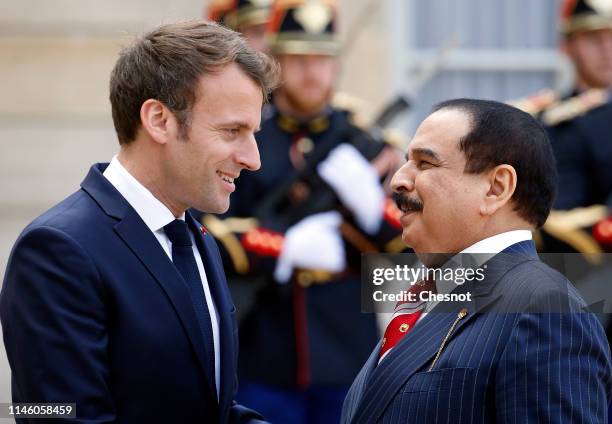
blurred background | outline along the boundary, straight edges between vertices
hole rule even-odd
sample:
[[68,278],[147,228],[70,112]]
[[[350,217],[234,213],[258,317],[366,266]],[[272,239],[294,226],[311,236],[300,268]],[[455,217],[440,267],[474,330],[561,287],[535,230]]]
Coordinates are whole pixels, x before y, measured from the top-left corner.
[[[3,277],[10,249],[22,228],[37,215],[75,190],[92,163],[108,161],[118,148],[110,114],[108,95],[109,74],[121,47],[137,35],[158,24],[180,20],[201,18],[206,4],[196,0],[129,0],[56,0],[0,1],[0,170],[0,273]],[[571,68],[558,50],[557,18],[560,0],[340,0],[340,31],[346,47],[342,55],[342,72],[337,88],[362,100],[359,104],[364,115],[370,118],[398,94],[408,95],[412,108],[395,124],[409,137],[432,105],[440,100],[463,96],[503,100],[520,98],[543,88],[570,89],[572,82]],[[0,402],[10,402],[10,372],[3,347],[0,351]]]

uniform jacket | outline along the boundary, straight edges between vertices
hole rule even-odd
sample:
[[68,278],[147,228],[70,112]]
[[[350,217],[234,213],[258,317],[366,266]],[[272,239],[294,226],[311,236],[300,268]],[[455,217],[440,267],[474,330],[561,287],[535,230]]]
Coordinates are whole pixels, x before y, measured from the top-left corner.
[[584,115],[548,128],[557,163],[559,178],[559,188],[555,204],[555,209],[569,209],[600,204],[605,204],[612,208],[612,101],[604,105],[591,110]]

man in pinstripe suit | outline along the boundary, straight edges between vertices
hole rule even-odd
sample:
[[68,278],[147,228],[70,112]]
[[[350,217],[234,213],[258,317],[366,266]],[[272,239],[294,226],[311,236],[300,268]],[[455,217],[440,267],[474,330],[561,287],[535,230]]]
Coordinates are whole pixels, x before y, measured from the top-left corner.
[[[603,423],[607,421],[607,408],[612,392],[612,368],[610,353],[603,329],[565,277],[540,262],[531,239],[531,230],[540,227],[547,218],[553,200],[556,176],[552,152],[544,130],[533,118],[513,107],[492,101],[460,99],[440,103],[419,127],[406,156],[407,162],[395,175],[392,183],[398,206],[402,212],[403,239],[427,266],[431,263],[431,253],[489,254],[484,281],[466,283],[454,291],[470,291],[476,300],[468,303],[442,304],[414,312],[394,315],[383,340],[375,349],[354,382],[344,403],[342,423]],[[407,318],[399,327],[400,337],[391,337],[394,327]]]

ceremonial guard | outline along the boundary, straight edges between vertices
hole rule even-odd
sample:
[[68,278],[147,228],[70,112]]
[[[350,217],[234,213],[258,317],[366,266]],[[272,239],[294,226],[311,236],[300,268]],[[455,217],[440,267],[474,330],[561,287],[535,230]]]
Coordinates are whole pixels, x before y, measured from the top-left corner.
[[574,65],[575,73],[575,83],[572,92],[562,95],[550,90],[543,91],[526,99],[513,103],[524,110],[538,116],[548,131],[557,162],[559,181],[558,191],[553,210],[543,228],[541,250],[548,252],[584,252],[587,262],[597,262],[600,253],[612,250],[612,221],[608,218],[612,204],[612,109],[610,93],[612,86],[612,0],[568,0],[563,3],[561,14],[562,49]]
[[[567,273],[574,276],[579,288],[581,283],[594,284],[595,301],[608,300],[605,287],[610,281],[609,273],[610,261],[605,261],[604,253],[612,252],[612,101],[611,93],[612,83],[612,0],[566,0],[562,9],[562,48],[574,65],[576,77],[572,92],[562,97],[551,91],[544,91],[518,103],[519,107],[539,117],[548,131],[557,163],[558,181],[557,196],[551,212],[538,237],[540,251],[550,253],[581,253],[552,258]],[[607,329],[608,340],[612,347],[612,322],[609,315],[599,315]],[[592,272],[593,266],[600,267],[600,271]]]
[[340,48],[335,32],[336,12],[334,4],[328,1],[278,1],[274,4],[268,29],[271,51],[280,63],[283,83],[275,92],[262,117],[261,131],[257,135],[262,167],[258,172],[242,172],[237,180],[228,215],[222,219],[209,215],[202,218],[203,225],[217,238],[226,261],[226,269],[250,279],[259,288],[250,311],[241,319],[239,368],[240,386],[238,398],[261,411],[273,423],[337,423],[347,389],[379,338],[375,314],[361,313],[360,257],[363,252],[397,252],[403,250],[398,209],[386,194],[387,178],[402,164],[398,150],[360,126],[359,120],[352,111],[332,105],[333,89],[338,67],[337,58]]
[[273,0],[211,0],[208,4],[205,13],[205,17],[210,20],[220,23],[234,30],[243,34],[251,46],[256,49],[263,52],[267,51],[267,46],[265,38],[266,27],[270,12],[270,7]]

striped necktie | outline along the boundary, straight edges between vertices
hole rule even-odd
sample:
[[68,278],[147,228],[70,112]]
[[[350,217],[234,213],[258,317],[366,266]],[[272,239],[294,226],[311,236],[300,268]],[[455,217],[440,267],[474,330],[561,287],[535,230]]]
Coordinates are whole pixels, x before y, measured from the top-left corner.
[[401,301],[396,304],[393,316],[386,328],[383,339],[379,356],[379,363],[386,355],[414,326],[423,312],[426,302],[420,300],[418,295],[422,292],[436,292],[435,280],[423,280],[414,284],[408,291],[408,293],[413,293],[417,300],[413,302],[406,301],[401,303]]

